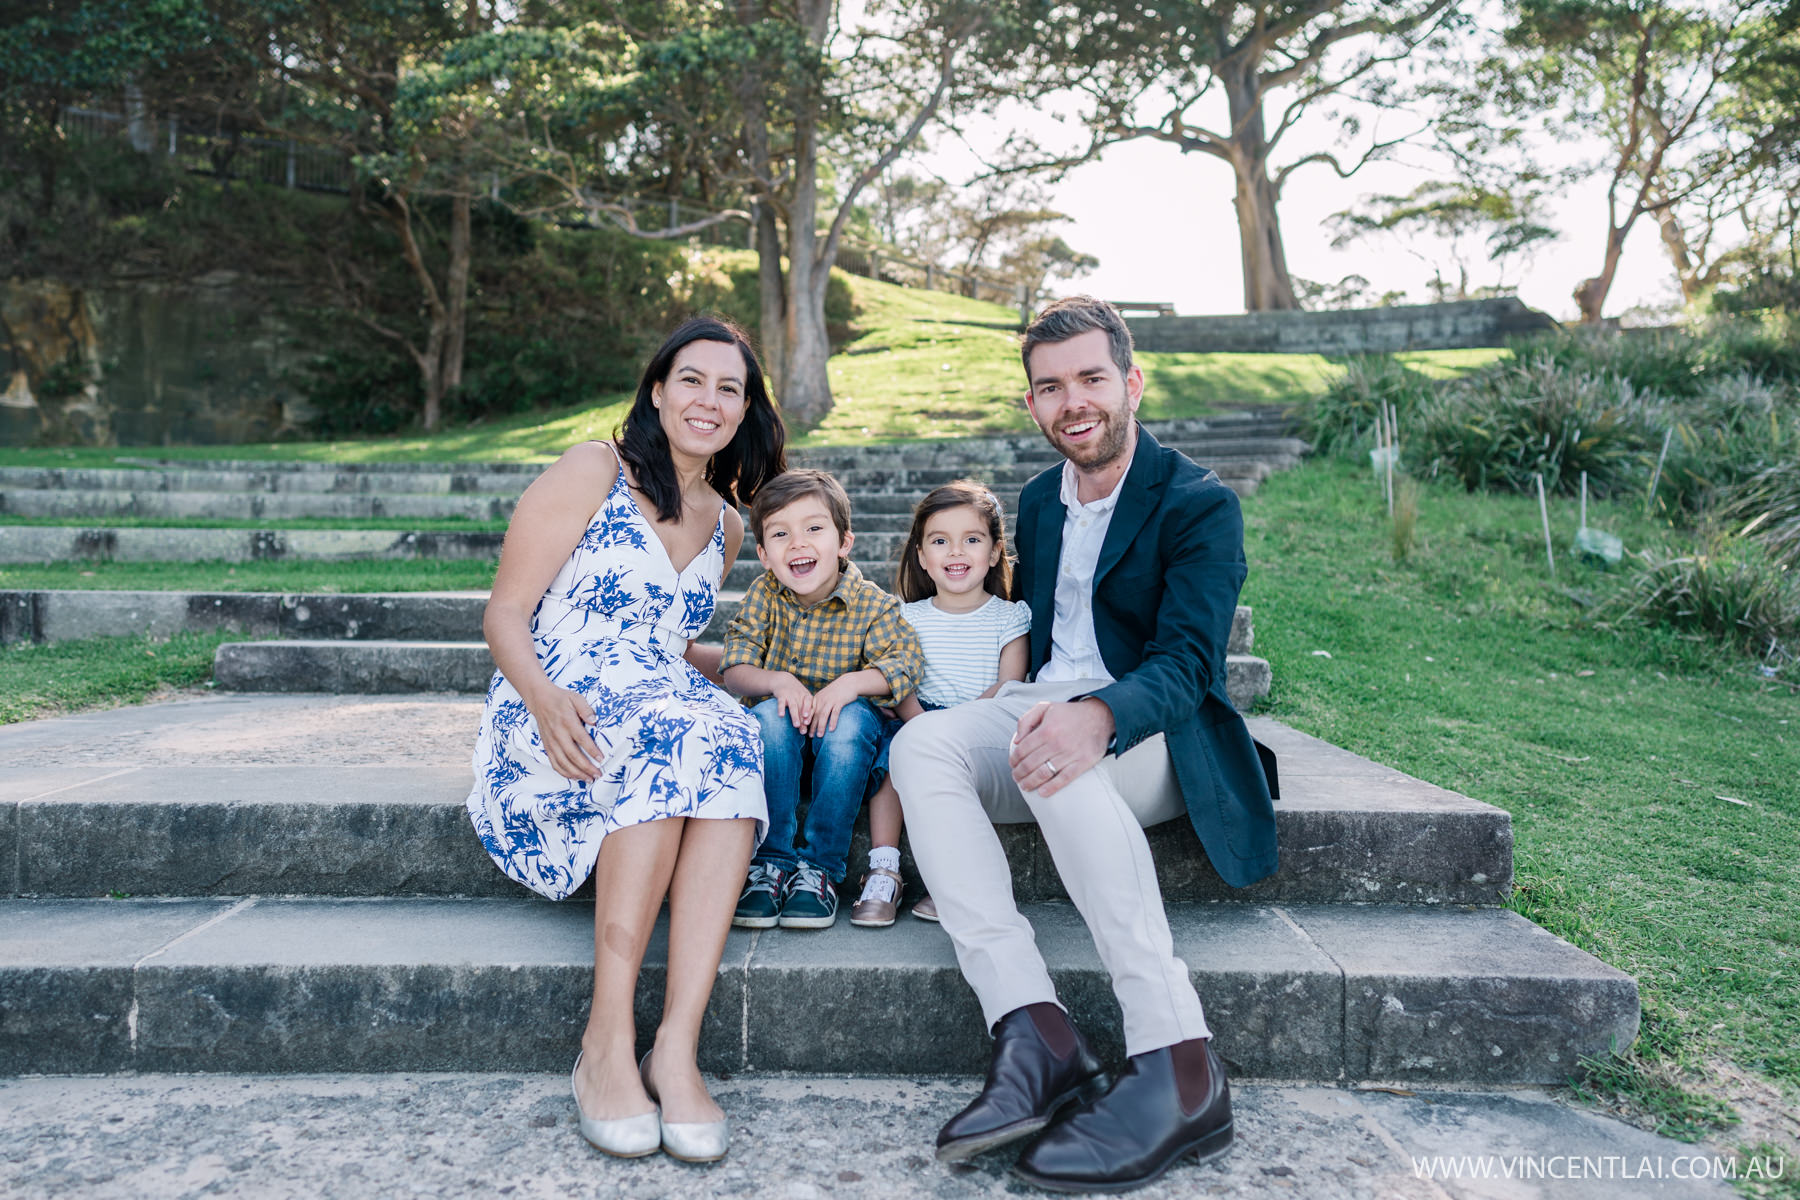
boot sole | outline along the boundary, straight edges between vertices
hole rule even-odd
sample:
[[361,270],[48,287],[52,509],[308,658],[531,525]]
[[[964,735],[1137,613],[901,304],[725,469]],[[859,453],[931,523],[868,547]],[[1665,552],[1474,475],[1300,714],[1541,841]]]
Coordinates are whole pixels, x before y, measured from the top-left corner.
[[1103,1071],[1055,1099],[1043,1116],[1030,1118],[983,1134],[965,1138],[937,1148],[936,1157],[941,1163],[957,1163],[1033,1135],[1043,1130],[1066,1107],[1104,1092],[1109,1081]]
[[1041,1189],[1065,1193],[1121,1193],[1135,1190],[1158,1180],[1185,1157],[1192,1156],[1200,1165],[1217,1160],[1230,1151],[1234,1136],[1234,1122],[1227,1122],[1224,1126],[1181,1148],[1169,1156],[1158,1166],[1147,1174],[1127,1180],[1099,1182],[1060,1179],[1036,1174],[1015,1164],[1011,1171],[1016,1177]]

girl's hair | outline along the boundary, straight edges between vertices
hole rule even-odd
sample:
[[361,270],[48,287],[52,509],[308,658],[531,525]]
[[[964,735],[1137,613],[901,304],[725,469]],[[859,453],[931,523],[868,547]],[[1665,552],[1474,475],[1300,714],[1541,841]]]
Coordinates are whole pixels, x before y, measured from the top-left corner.
[[638,486],[649,496],[662,522],[680,520],[682,499],[667,439],[652,394],[654,386],[667,380],[680,350],[701,340],[736,345],[745,363],[745,414],[731,442],[708,462],[705,479],[729,505],[748,505],[766,482],[785,471],[785,426],[766,386],[759,362],[744,331],[729,321],[715,316],[698,316],[683,323],[666,338],[646,368],[631,407],[615,437],[621,456],[631,467]]
[[919,560],[926,524],[931,517],[946,510],[964,506],[972,507],[985,519],[990,537],[999,552],[998,561],[989,569],[984,582],[984,590],[1005,600],[1010,595],[1011,563],[1006,544],[1003,513],[999,501],[990,490],[976,480],[964,479],[940,486],[929,493],[917,506],[896,574],[896,590],[906,602],[915,602],[936,595],[937,588]]

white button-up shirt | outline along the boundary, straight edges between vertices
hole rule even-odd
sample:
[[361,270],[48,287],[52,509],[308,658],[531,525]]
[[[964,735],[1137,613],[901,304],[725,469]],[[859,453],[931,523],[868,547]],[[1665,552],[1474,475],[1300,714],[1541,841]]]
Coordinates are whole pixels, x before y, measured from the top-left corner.
[[1092,605],[1098,558],[1135,450],[1135,438],[1114,491],[1086,505],[1078,502],[1078,477],[1073,463],[1065,461],[1060,493],[1066,512],[1054,596],[1054,611],[1049,659],[1034,677],[1041,683],[1081,680],[1114,681],[1100,654],[1094,627]]

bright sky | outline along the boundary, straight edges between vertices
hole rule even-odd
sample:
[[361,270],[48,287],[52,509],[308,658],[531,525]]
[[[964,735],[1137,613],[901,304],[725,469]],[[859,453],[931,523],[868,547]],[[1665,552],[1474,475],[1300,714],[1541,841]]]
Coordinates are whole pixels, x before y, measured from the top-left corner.
[[[1223,161],[1148,139],[1111,146],[1099,160],[1075,169],[1052,189],[1052,204],[1072,219],[1058,231],[1071,246],[1099,258],[1100,269],[1076,281],[1052,284],[1059,292],[1088,291],[1114,300],[1171,301],[1182,315],[1242,312],[1242,284],[1231,169]],[[1403,288],[1413,302],[1426,302],[1434,256],[1449,281],[1455,278],[1454,263],[1445,248],[1423,240],[1374,239],[1333,250],[1327,219],[1367,194],[1404,194],[1433,175],[1425,151],[1401,147],[1393,161],[1373,163],[1345,181],[1324,164],[1308,165],[1290,177],[1279,210],[1291,274],[1329,284],[1354,273],[1367,279],[1376,293]],[[1578,315],[1571,295],[1578,282],[1599,272],[1606,227],[1605,189],[1597,177],[1554,202],[1547,223],[1561,232],[1559,240],[1541,245],[1526,264],[1509,263],[1510,278],[1524,302],[1562,320]],[[1607,303],[1609,317],[1639,304],[1663,306],[1679,301],[1679,291],[1653,222],[1642,218],[1633,230]],[[995,119],[968,121],[968,147],[938,131],[929,151],[911,166],[962,182],[981,168],[969,145],[985,152],[999,142],[1010,122],[1027,122],[1044,138],[1058,137],[1070,146],[1070,132],[1038,112],[1014,112]],[[1276,151],[1276,167],[1315,149],[1333,149],[1335,124],[1311,115],[1295,126]],[[1493,282],[1498,273],[1480,263],[1471,268],[1471,286]],[[1403,131],[1400,119],[1390,114],[1380,127],[1383,138]],[[1599,156],[1600,145],[1574,146],[1566,153]],[[1343,161],[1354,161],[1362,146],[1339,148]]]

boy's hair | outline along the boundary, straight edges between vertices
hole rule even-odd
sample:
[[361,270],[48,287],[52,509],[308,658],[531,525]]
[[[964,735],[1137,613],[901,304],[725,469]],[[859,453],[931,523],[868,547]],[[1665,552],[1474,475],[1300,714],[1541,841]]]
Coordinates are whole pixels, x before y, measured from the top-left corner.
[[762,543],[764,524],[772,514],[802,499],[815,496],[823,501],[840,537],[850,531],[851,509],[849,497],[840,482],[828,472],[812,469],[793,469],[780,474],[762,486],[756,494],[750,510],[751,529],[757,545]]
[[1057,300],[1046,307],[1026,329],[1021,337],[1021,352],[1029,386],[1031,353],[1038,345],[1060,343],[1087,332],[1098,330],[1107,333],[1112,358],[1122,377],[1130,372],[1133,362],[1133,338],[1121,314],[1112,304],[1089,295],[1081,294]]
[[999,551],[998,561],[987,572],[983,588],[991,595],[1009,599],[1011,579],[1011,566],[1006,543],[1003,512],[996,496],[981,483],[971,479],[962,479],[939,487],[927,494],[915,511],[896,575],[896,590],[906,602],[916,602],[937,594],[937,587],[919,560],[926,524],[936,514],[962,506],[972,507],[985,519],[990,537]]

